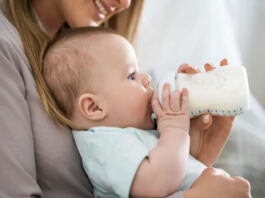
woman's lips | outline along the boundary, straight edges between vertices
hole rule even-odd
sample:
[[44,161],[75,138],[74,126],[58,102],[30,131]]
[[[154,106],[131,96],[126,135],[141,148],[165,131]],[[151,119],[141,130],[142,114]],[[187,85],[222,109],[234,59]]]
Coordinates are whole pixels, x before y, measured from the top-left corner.
[[97,8],[99,12],[105,16],[110,13],[115,11],[115,7],[108,5],[103,1],[101,0],[94,0],[94,3]]
[[100,0],[94,0],[94,2],[98,10],[101,14],[106,15],[107,13],[106,9],[105,8]]

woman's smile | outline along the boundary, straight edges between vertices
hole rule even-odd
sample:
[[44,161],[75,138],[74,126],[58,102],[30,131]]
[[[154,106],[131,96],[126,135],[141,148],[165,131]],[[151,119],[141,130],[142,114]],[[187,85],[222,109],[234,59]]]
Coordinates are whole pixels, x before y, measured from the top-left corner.
[[99,17],[101,18],[104,17],[102,18],[106,17],[106,15],[111,13],[115,11],[115,7],[112,6],[105,3],[104,1],[100,0],[93,0],[95,6],[100,14],[104,16]]

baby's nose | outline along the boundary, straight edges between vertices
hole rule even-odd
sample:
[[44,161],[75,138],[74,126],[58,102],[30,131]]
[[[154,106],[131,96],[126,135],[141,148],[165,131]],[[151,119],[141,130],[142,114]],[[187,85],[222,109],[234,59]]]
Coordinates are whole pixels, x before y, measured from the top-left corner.
[[144,74],[143,83],[144,87],[147,88],[150,86],[151,78],[152,77],[148,74]]

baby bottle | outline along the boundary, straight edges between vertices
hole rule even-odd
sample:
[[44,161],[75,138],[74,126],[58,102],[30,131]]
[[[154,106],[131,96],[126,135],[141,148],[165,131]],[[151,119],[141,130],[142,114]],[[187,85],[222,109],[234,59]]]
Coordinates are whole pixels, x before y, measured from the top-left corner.
[[162,102],[161,98],[163,85],[167,82],[170,84],[171,92],[175,90],[181,91],[183,88],[187,88],[189,93],[190,114],[190,118],[198,116],[202,114],[209,113],[214,115],[225,116],[234,116],[240,114],[249,109],[249,89],[248,82],[247,73],[245,68],[241,66],[233,66],[226,66],[218,67],[208,72],[203,72],[195,74],[174,73],[176,72],[169,73],[163,78],[160,81],[158,85],[158,94],[160,103]]

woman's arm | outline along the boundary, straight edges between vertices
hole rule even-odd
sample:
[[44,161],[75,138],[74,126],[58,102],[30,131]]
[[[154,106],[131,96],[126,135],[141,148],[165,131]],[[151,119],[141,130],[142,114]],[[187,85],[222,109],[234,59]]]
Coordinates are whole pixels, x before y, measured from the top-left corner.
[[17,55],[12,54],[12,48],[1,39],[0,48],[0,128],[0,160],[1,158],[0,167],[0,197],[40,197],[42,194],[36,180],[36,171],[34,155],[34,139],[32,133],[30,115],[26,100],[27,94],[24,86],[24,82],[17,65],[21,64],[16,56]]
[[240,177],[233,177],[227,174],[224,170],[212,168],[206,168],[203,172],[199,178],[197,179],[189,190],[182,192],[178,192],[174,193],[166,198],[251,198],[250,190],[250,186],[248,182],[244,179]]
[[[212,116],[208,114],[204,115],[198,117],[191,120],[190,131],[191,145],[190,149],[190,153],[196,158],[207,166],[209,167],[212,166],[222,151],[228,139],[231,130],[234,117],[230,117]],[[195,74],[201,71],[200,70],[187,64],[184,64],[179,67],[178,72],[182,73],[186,73]],[[215,68],[211,65],[205,64],[205,68],[206,72]],[[220,63],[220,66],[224,66],[228,64],[227,60],[223,59]]]
[[224,170],[220,169],[210,168],[206,168],[203,172],[199,178],[195,181],[190,190],[184,192],[184,198],[225,198],[251,198],[250,189],[250,184],[244,179],[240,177],[233,177],[226,173]]

